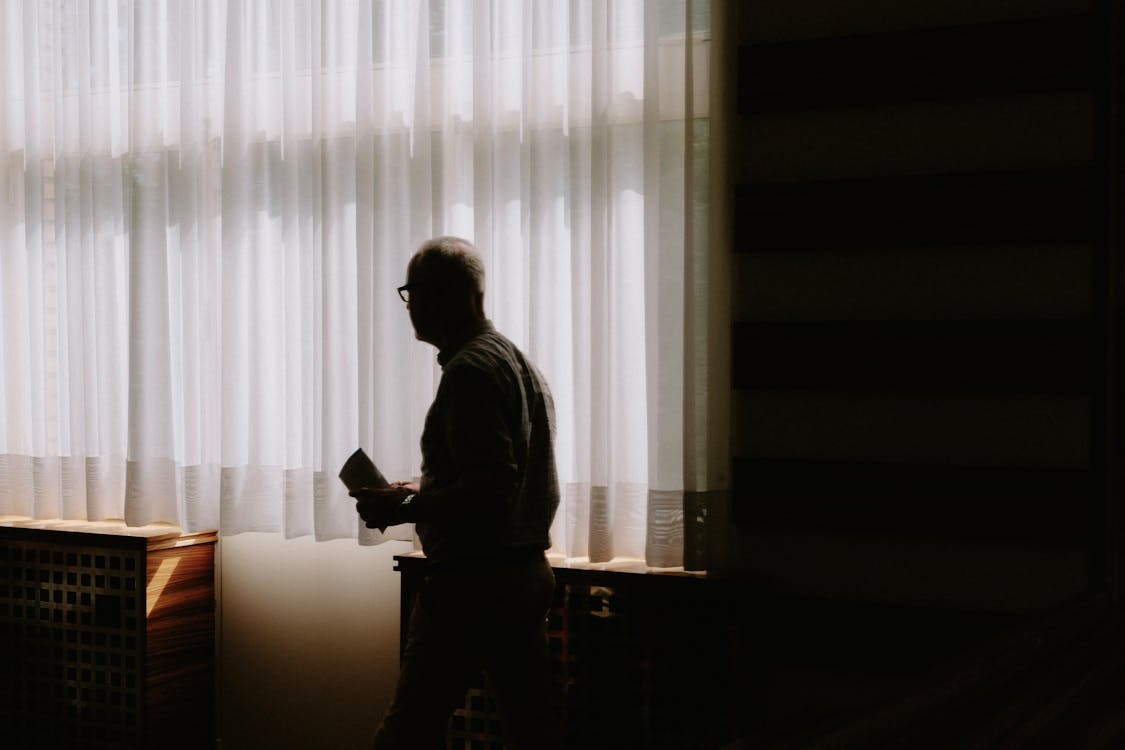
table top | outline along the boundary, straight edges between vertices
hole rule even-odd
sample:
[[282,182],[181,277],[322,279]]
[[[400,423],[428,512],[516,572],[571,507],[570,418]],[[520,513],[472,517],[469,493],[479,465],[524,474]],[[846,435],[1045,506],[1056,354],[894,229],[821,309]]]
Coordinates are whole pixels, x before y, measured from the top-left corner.
[[[654,576],[699,579],[707,579],[707,571],[685,571],[682,567],[668,568],[656,568],[648,566],[641,560],[628,558],[602,562],[591,562],[586,558],[567,558],[562,555],[548,553],[547,558],[552,567],[556,571],[596,572],[630,574],[640,574]],[[408,565],[422,565],[426,559],[421,550],[394,556],[395,561],[403,561]]]
[[124,546],[143,546],[150,550],[216,542],[218,534],[217,530],[206,530],[185,533],[181,527],[168,523],[158,523],[139,526],[128,526],[120,519],[110,519],[99,521],[56,519],[33,519],[23,516],[0,516],[0,537],[33,537],[41,539],[44,534],[61,532],[89,537],[92,542],[117,542]]

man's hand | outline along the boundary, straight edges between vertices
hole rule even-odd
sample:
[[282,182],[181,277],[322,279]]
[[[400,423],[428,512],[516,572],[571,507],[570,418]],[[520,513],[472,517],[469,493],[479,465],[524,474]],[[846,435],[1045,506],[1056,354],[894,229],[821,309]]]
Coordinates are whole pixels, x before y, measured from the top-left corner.
[[418,492],[418,485],[408,482],[395,482],[388,488],[375,488],[363,487],[348,493],[356,499],[356,510],[364,521],[367,528],[378,528],[383,531],[389,526],[405,522],[401,517],[401,505],[406,496]]

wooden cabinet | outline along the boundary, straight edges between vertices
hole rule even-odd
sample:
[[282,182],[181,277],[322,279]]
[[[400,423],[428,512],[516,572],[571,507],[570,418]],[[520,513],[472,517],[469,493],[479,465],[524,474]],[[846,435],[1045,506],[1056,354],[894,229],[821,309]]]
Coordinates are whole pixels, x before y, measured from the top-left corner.
[[[585,750],[600,748],[718,748],[730,744],[748,720],[740,714],[742,694],[753,689],[753,680],[746,672],[741,639],[736,624],[738,588],[692,573],[651,571],[640,564],[600,565],[569,565],[557,560],[552,565],[557,585],[548,620],[548,641],[552,655],[556,699],[563,724],[564,747]],[[482,679],[467,690],[463,705],[455,710],[446,733],[449,747],[503,748],[498,715],[486,680]],[[394,557],[401,576],[401,643],[405,643],[410,611],[426,574],[426,559],[417,553]]]
[[176,526],[127,527],[119,523],[0,521],[0,731],[6,747],[56,747],[101,749],[166,747],[183,749],[215,746],[215,611],[214,562],[216,531],[184,534]]

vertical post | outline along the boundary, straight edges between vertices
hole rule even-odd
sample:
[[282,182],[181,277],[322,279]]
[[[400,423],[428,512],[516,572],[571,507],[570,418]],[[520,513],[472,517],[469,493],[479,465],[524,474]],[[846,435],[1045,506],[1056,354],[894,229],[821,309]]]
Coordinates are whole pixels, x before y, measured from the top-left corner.
[[1121,50],[1123,21],[1120,0],[1106,0],[1100,9],[1106,19],[1106,77],[1103,96],[1104,128],[1104,147],[1103,154],[1107,189],[1104,254],[1094,264],[1094,278],[1101,335],[1103,379],[1094,386],[1102,390],[1100,418],[1094,421],[1101,426],[1101,439],[1092,444],[1100,453],[1094,457],[1100,476],[1105,523],[1103,568],[1106,589],[1115,605],[1119,605],[1124,591],[1121,571],[1122,533],[1122,468],[1125,463],[1125,407],[1120,400],[1120,380],[1124,375],[1122,337],[1125,333],[1122,304],[1121,215],[1125,207],[1121,193],[1122,123],[1121,115],[1122,57]]

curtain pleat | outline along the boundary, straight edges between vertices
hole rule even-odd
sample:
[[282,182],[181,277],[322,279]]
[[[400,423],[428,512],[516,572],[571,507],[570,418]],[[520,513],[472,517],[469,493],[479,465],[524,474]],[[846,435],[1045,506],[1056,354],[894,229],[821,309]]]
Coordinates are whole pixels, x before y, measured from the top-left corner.
[[626,556],[669,567],[682,561],[684,308],[685,214],[706,204],[685,176],[685,151],[706,146],[685,99],[686,50],[706,39],[706,15],[681,0],[247,1],[28,0],[0,6],[0,514],[49,518],[123,518],[132,525],[167,520],[187,527],[379,541],[410,536],[407,526],[380,532],[361,529],[336,470],[360,444],[392,479],[418,475],[418,436],[440,375],[432,349],[416,341],[396,291],[412,251],[427,237],[452,233],[473,239],[486,258],[488,315],[539,364],[554,392],[558,415],[558,466],[564,497],[552,532],[557,553],[598,562]]

